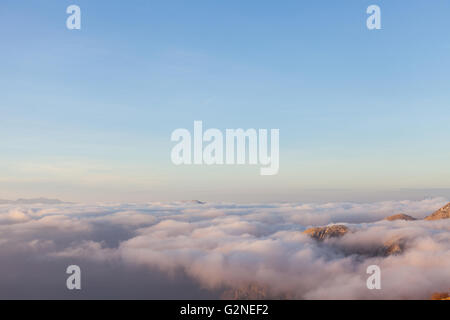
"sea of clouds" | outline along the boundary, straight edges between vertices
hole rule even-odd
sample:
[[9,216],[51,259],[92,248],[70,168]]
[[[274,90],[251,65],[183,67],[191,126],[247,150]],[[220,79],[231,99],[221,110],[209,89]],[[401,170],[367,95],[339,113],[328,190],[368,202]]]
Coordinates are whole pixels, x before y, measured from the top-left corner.
[[[382,221],[386,217],[400,212],[421,219],[448,203],[443,197],[417,201],[392,201],[372,203],[339,203],[311,204],[305,203],[239,204],[186,202],[132,204],[0,204],[0,298],[124,298],[175,299],[220,298],[236,289],[252,291],[256,287],[267,298],[311,299],[428,299],[433,292],[450,292],[450,219],[437,221]],[[343,237],[318,242],[301,233],[308,227],[329,225],[335,223],[346,224],[351,231]],[[65,286],[65,268],[71,264],[80,265],[82,272],[82,291],[70,293]],[[369,254],[391,239],[401,239],[407,244],[401,255],[383,256]],[[366,268],[374,264],[380,266],[382,273],[382,290],[368,290]]]

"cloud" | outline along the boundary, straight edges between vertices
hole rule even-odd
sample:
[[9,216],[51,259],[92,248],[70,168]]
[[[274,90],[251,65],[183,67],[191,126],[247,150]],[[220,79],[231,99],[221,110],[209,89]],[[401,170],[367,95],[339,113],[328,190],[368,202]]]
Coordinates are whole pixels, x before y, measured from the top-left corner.
[[[177,274],[184,274],[201,288],[213,293],[257,290],[267,297],[280,297],[301,299],[427,299],[433,292],[450,290],[450,220],[432,221],[382,221],[387,216],[402,212],[417,218],[423,218],[446,203],[446,199],[435,198],[419,201],[391,201],[365,204],[351,203],[308,204],[296,203],[239,205],[222,203],[204,204],[182,202],[135,204],[108,204],[86,205],[78,204],[0,205],[0,257],[2,261],[18,254],[25,254],[33,261],[44,261],[50,265],[64,261],[81,261],[105,267],[114,266],[125,269],[122,273],[137,277],[136,268],[167,275],[169,283]],[[308,227],[344,222],[350,230],[344,237],[318,242],[301,233]],[[366,267],[373,264],[380,265],[382,272],[382,291],[373,291],[366,289]],[[384,256],[373,254],[381,245],[393,239],[400,239],[406,244],[402,255]],[[122,281],[117,290],[127,292]],[[0,289],[0,296],[8,294]],[[111,284],[116,281],[111,274]],[[173,298],[180,297],[175,292]]]

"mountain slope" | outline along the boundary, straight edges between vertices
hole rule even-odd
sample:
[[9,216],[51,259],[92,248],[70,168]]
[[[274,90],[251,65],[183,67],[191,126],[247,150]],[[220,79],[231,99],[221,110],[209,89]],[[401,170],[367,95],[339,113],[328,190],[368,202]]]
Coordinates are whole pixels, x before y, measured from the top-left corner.
[[434,220],[449,219],[450,217],[450,203],[438,210],[429,216],[424,219],[426,220],[432,221]]

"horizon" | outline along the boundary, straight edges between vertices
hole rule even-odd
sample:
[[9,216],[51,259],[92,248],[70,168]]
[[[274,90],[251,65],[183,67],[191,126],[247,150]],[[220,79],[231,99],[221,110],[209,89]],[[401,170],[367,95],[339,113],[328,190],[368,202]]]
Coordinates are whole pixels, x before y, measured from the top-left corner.
[[265,200],[260,200],[259,196],[236,200],[233,195],[214,195],[207,198],[191,197],[193,198],[173,197],[159,198],[150,196],[140,196],[136,198],[131,198],[127,201],[122,200],[112,199],[108,196],[104,198],[97,195],[91,198],[62,197],[55,195],[49,195],[35,194],[28,196],[23,196],[12,194],[9,197],[0,195],[0,201],[33,200],[39,199],[52,200],[74,203],[131,203],[164,202],[197,201],[211,203],[230,203],[243,204],[286,203],[342,203],[346,202],[353,203],[373,203],[387,201],[417,201],[436,198],[450,199],[450,188],[442,188],[440,189],[409,189],[365,190],[357,192],[351,189],[346,190],[340,189],[315,189],[303,190],[298,193],[280,196],[276,194],[272,199],[269,195],[265,195]]
[[[24,198],[10,199],[0,198],[0,206],[6,206],[15,205],[19,206],[28,205],[32,206],[41,205],[47,206],[48,205],[109,205],[156,205],[160,204],[165,205],[180,205],[207,206],[211,205],[238,206],[259,206],[267,208],[279,205],[297,205],[301,206],[308,205],[318,206],[327,205],[341,205],[345,204],[354,205],[378,205],[381,207],[386,204],[401,203],[419,203],[423,201],[428,201],[446,204],[450,204],[450,198],[438,196],[428,196],[423,198],[411,199],[381,199],[369,201],[353,201],[349,200],[329,201],[267,201],[255,202],[249,201],[245,202],[227,201],[207,201],[199,199],[156,200],[140,201],[130,201],[126,202],[122,201],[68,201],[64,199],[41,197]],[[402,214],[408,212],[398,212],[395,214]]]

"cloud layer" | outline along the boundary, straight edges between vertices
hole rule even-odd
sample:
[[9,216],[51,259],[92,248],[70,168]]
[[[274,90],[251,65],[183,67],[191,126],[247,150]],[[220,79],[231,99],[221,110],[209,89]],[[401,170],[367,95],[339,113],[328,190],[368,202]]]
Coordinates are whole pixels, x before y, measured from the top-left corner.
[[[114,287],[119,298],[128,298],[130,285],[151,280],[162,282],[160,277],[151,276],[165,274],[167,283],[174,288],[173,292],[161,292],[161,298],[184,298],[234,296],[258,291],[263,298],[319,299],[428,299],[433,292],[450,291],[450,220],[432,221],[381,221],[388,216],[402,212],[420,219],[448,203],[444,198],[434,198],[420,201],[391,201],[366,204],[348,203],[310,204],[295,203],[242,205],[218,203],[210,204],[187,202],[137,204],[99,204],[95,205],[67,204],[20,205],[14,204],[0,205],[0,261],[10,261],[0,266],[0,297],[9,298],[4,284],[17,288],[13,297],[28,297],[27,292],[39,292],[46,298],[45,291],[55,290],[56,278],[64,285],[64,269],[61,276],[47,274],[39,282],[20,279],[32,279],[36,269],[67,263],[84,264],[83,273],[91,277],[83,293],[90,297],[109,297],[104,293]],[[318,242],[301,233],[308,227],[326,225],[334,223],[346,224],[351,231],[342,238]],[[400,255],[384,257],[370,253],[392,239],[401,239],[405,244],[405,251]],[[366,288],[366,268],[374,263],[382,269],[382,291],[372,291]],[[158,293],[143,289],[134,298],[158,298]],[[92,274],[99,274],[103,271],[104,283],[92,278]],[[116,281],[117,274],[107,272],[116,267],[122,280]],[[11,271],[16,273],[16,279],[10,279]],[[21,277],[19,272],[25,273],[28,277]]]

